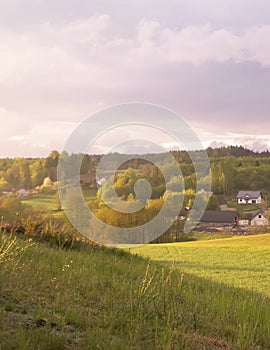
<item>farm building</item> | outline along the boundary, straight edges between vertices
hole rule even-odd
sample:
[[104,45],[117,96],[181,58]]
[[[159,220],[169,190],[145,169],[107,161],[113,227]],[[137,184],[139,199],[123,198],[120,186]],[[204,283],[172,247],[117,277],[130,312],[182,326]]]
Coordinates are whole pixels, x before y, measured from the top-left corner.
[[262,195],[260,191],[239,191],[237,196],[237,200],[238,204],[244,205],[249,204],[260,204],[262,201]]
[[251,226],[266,226],[270,223],[265,215],[266,210],[264,209],[262,209],[255,212],[254,211],[251,221]]
[[235,210],[206,210],[200,220],[200,226],[199,224],[200,229],[211,230],[215,230],[223,228],[230,228],[234,227],[238,225],[238,218],[237,211]]

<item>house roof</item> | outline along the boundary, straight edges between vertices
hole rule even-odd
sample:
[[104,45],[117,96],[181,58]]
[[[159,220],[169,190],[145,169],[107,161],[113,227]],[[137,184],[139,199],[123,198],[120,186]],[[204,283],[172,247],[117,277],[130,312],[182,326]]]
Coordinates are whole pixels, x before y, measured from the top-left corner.
[[237,215],[237,211],[231,210],[227,210],[223,211],[219,210],[206,210],[200,220],[200,222],[206,222],[227,223],[229,224],[236,220]]
[[252,218],[253,219],[260,214],[264,214],[266,211],[266,209],[261,209],[259,210],[258,210],[254,212],[253,211]]
[[85,184],[90,184],[95,180],[96,176],[96,174],[81,174],[80,177],[80,182],[84,183]]
[[260,197],[261,193],[260,191],[239,191],[237,197],[237,199],[258,199],[256,198]]

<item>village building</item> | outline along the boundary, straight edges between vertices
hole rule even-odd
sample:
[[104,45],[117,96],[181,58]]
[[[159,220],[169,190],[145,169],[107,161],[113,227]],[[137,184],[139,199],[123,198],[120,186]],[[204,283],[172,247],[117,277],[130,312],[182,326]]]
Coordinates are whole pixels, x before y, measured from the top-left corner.
[[237,200],[238,204],[242,205],[251,204],[261,204],[262,200],[262,195],[260,191],[239,191],[237,196]]
[[265,215],[266,211],[264,208],[253,213],[251,221],[251,226],[267,226],[269,224],[269,220],[268,219]]
[[249,220],[247,219],[242,219],[238,221],[238,226],[241,227],[245,227],[249,226]]
[[29,190],[22,188],[20,189],[16,192],[19,197],[25,197],[29,195]]
[[237,226],[238,224],[238,218],[237,211],[235,210],[206,210],[200,220],[199,227],[202,230],[210,231],[219,230],[223,228],[228,229],[232,229],[232,228]]

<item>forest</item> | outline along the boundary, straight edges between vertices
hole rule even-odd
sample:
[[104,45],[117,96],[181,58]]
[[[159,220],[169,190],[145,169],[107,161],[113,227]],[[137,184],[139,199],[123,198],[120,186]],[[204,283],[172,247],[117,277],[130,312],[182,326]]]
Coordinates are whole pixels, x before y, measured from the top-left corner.
[[[251,190],[259,190],[266,193],[270,192],[270,153],[267,151],[259,153],[245,148],[241,146],[231,146],[214,149],[210,148],[206,149],[211,165],[211,189],[214,194],[224,194],[228,196],[235,195],[240,189]],[[57,169],[59,158],[71,164],[68,175],[70,178],[78,174],[73,174],[74,168],[72,165],[75,162],[81,162],[80,171],[80,175],[89,174],[94,174],[103,155],[71,154],[64,152],[60,153],[54,149],[47,158],[4,158],[0,159],[0,191],[15,191],[21,188],[25,188],[29,189],[42,185],[44,178],[49,177],[53,182],[57,182]],[[118,170],[134,169],[135,172],[140,171],[142,176],[148,178],[152,186],[153,198],[158,198],[164,194],[165,188],[164,180],[161,173],[153,164],[164,163],[167,155],[165,154],[153,154],[149,157],[152,161],[146,161],[141,155],[132,155],[133,159],[125,162]],[[185,189],[196,189],[197,182],[193,164],[189,154],[185,151],[172,151],[171,154],[176,160],[182,172],[184,179]],[[119,154],[115,153],[108,156],[107,161],[111,162],[111,169],[115,169],[114,165],[119,157]],[[178,179],[172,179],[168,185],[173,190],[174,182],[177,183]],[[174,171],[172,164],[167,164],[166,172]]]

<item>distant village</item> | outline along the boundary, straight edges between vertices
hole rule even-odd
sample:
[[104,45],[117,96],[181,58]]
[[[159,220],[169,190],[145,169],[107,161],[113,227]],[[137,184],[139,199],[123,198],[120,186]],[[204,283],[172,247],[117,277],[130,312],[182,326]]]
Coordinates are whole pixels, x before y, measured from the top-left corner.
[[14,196],[15,195],[19,197],[20,198],[22,198],[35,195],[39,193],[39,191],[45,188],[51,188],[55,185],[49,177],[46,177],[44,180],[42,185],[40,186],[36,186],[36,188],[21,188],[17,190],[5,190],[1,191],[1,195],[4,197]]
[[[261,191],[247,191],[241,190],[232,201],[243,209],[242,214],[239,214],[239,210],[228,205],[224,195],[217,195],[218,203],[218,208],[215,210],[206,210],[202,216],[199,222],[193,230],[197,232],[220,232],[225,230],[237,234],[248,234],[248,230],[266,228],[269,224],[270,215],[268,217],[267,206],[267,198],[263,198]],[[44,180],[42,185],[32,189],[21,188],[15,191],[2,191],[2,197],[14,196],[15,195],[20,198],[24,198],[37,195],[41,191],[45,189],[57,189],[56,183],[52,181],[48,176]],[[98,189],[107,181],[104,177],[99,179],[92,175],[88,174],[85,174],[71,179],[73,184],[79,184],[86,186],[94,187]],[[186,217],[181,216],[181,220],[186,219]]]
[[242,233],[247,234],[247,230],[249,227],[258,228],[267,227],[269,224],[269,219],[267,213],[267,197],[264,202],[261,191],[244,191],[240,190],[234,200],[234,201],[244,209],[249,206],[258,208],[255,210],[249,210],[248,212],[249,219],[240,217],[239,212],[235,209],[228,206],[224,196],[218,196],[219,204],[219,210],[206,210],[200,220],[199,225],[194,229],[198,231],[217,232],[225,229],[237,233]]
[[[56,211],[61,209],[61,204],[57,195],[57,169],[60,157],[66,165],[65,175],[68,180],[67,185],[81,185],[82,190],[94,197],[97,190],[103,187],[108,199],[111,194],[111,186],[117,186],[120,197],[124,200],[134,197],[134,183],[141,179],[146,179],[151,186],[152,192],[145,211],[134,218],[137,224],[145,222],[158,212],[166,191],[172,193],[182,191],[183,197],[183,207],[175,218],[175,223],[169,232],[164,233],[174,238],[174,230],[181,232],[184,222],[192,218],[192,211],[185,210],[186,207],[192,209],[195,198],[199,194],[196,190],[199,184],[202,189],[208,180],[208,174],[202,177],[197,178],[192,160],[187,151],[175,151],[171,152],[182,172],[183,179],[176,176],[174,166],[169,162],[170,156],[165,153],[151,155],[154,163],[142,159],[140,155],[133,155],[135,159],[124,158],[125,161],[118,170],[114,184],[109,181],[111,177],[111,170],[106,172],[104,176],[96,177],[98,167],[103,155],[74,154],[60,153],[54,149],[47,158],[0,159],[0,216],[5,218],[1,221],[13,222],[17,211],[13,211],[14,198],[22,204],[22,212],[28,206],[25,216],[31,211],[31,205],[35,210],[35,204],[47,191],[51,202]],[[204,232],[230,232],[234,234],[248,234],[259,232],[267,232],[270,221],[267,195],[270,191],[270,151],[260,153],[249,150],[241,146],[229,146],[218,148],[206,148],[211,168],[211,193],[207,187],[206,194],[200,193],[202,200],[209,198],[207,209],[196,224],[195,231]],[[121,226],[129,225],[123,218],[112,212],[106,212],[106,208],[99,199],[93,205],[95,212],[109,220],[113,226],[119,221]],[[120,159],[118,153],[107,154],[106,160],[109,169],[116,169]],[[162,164],[165,170],[168,181],[166,183],[158,167],[154,164]],[[73,166],[78,163],[82,165],[78,175]],[[200,156],[195,152],[194,157]]]

